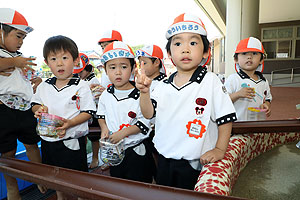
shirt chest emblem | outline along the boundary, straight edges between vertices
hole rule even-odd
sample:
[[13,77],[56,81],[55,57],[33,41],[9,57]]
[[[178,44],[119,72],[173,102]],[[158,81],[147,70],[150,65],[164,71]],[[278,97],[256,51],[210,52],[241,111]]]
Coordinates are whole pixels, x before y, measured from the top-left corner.
[[189,121],[187,125],[186,124],[187,131],[187,135],[188,133],[189,137],[193,137],[197,139],[200,138],[202,138],[204,133],[206,132],[206,126],[200,121],[202,120],[194,119],[193,121]]

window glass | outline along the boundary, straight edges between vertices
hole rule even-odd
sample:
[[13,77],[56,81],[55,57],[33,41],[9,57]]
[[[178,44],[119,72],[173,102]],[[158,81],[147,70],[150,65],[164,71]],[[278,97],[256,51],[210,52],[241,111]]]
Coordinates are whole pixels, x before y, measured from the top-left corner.
[[273,29],[269,30],[263,30],[263,39],[276,39],[277,37],[277,29]]
[[288,41],[278,41],[278,51],[276,55],[276,58],[289,58],[290,56],[291,44],[291,40],[286,40]]
[[291,28],[281,28],[283,29],[278,29],[278,38],[291,38],[293,34],[293,29]]
[[265,50],[266,53],[266,57],[267,59],[276,58],[276,41],[271,41],[273,42],[263,42],[263,46]]
[[296,40],[296,44],[295,53],[295,58],[300,58],[300,40]]

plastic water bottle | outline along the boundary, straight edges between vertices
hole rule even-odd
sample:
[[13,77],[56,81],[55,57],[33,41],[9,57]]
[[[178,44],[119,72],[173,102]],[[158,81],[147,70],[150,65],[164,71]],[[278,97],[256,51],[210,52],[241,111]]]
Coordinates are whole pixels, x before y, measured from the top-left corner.
[[300,140],[296,145],[296,147],[300,149]]
[[296,145],[297,148],[300,149],[300,140]]

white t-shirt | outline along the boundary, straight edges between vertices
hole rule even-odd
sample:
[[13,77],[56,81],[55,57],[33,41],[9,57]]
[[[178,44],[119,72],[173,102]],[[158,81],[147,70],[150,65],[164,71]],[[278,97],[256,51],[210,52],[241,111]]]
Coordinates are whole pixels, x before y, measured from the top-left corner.
[[103,86],[105,88],[109,87],[107,86],[111,84],[111,81],[110,81],[108,76],[105,71],[102,73],[101,80],[101,86]]
[[201,155],[215,147],[218,137],[218,126],[236,120],[235,109],[225,88],[215,74],[207,71],[207,69],[200,66],[194,73],[188,83],[179,88],[173,83],[176,72],[167,79],[159,83],[151,94],[151,98],[155,109],[156,118],[155,125],[155,135],[153,140],[156,148],[160,154],[167,158],[192,160],[199,159]]
[[89,86],[92,84],[99,84],[100,86],[100,81],[98,79],[95,75],[96,74],[92,73],[91,74],[83,80],[87,81]]
[[[50,78],[40,84],[37,88],[37,90],[33,97],[31,101],[33,104],[37,104],[44,105],[48,107],[48,113],[56,115],[64,118],[69,119],[73,118],[78,115],[82,112],[88,113],[92,115],[96,111],[96,107],[93,99],[91,91],[86,81],[81,81],[80,78],[75,75],[70,80],[68,84],[64,87],[59,89],[55,86],[56,81],[56,77]],[[78,138],[88,134],[88,121],[87,121],[67,129],[65,137],[61,138],[54,138],[43,136],[41,136],[42,139],[50,142],[55,141],[62,140],[70,138]],[[72,97],[74,96],[79,97],[79,101]]]
[[154,78],[152,81],[150,88],[150,93],[153,92],[153,91],[160,81],[164,80],[166,77],[167,76],[162,73],[160,73],[160,75]]
[[[152,81],[150,88],[150,93],[154,91],[155,88],[159,83],[160,82],[166,78],[166,75],[162,73],[160,73],[160,75],[154,78]],[[154,125],[155,123],[155,117],[150,120],[151,125]]]
[[[25,78],[21,69],[19,68],[15,68],[15,69],[11,74],[10,76],[6,76],[0,75],[0,100],[9,107],[11,107],[11,101],[9,101],[10,97],[11,97],[15,98],[15,96],[21,98],[25,101],[26,101],[30,102],[31,99],[33,94],[33,89],[30,81]],[[12,53],[2,48],[0,48],[0,58],[3,58],[18,57],[23,55],[19,52]],[[30,106],[25,109],[25,110],[29,110]],[[19,102],[16,98],[15,103],[16,102]],[[15,106],[13,107],[19,107],[17,106],[19,105]],[[9,94],[10,96],[9,98],[8,96]]]
[[139,101],[140,92],[136,88],[129,90],[116,90],[113,85],[106,89],[100,97],[98,105],[97,114],[96,112],[97,117],[101,119],[105,119],[107,126],[110,131],[115,132],[132,125],[138,126],[141,132],[124,138],[125,149],[126,149],[139,143],[143,140],[148,137],[150,132],[151,132],[150,121],[144,118],[140,110]]
[[272,102],[272,97],[268,81],[263,77],[262,73],[261,73],[257,71],[255,73],[259,76],[259,80],[256,81],[250,78],[246,73],[241,70],[240,71],[240,72],[232,74],[226,79],[225,84],[227,90],[229,94],[235,93],[236,92],[240,90],[244,87],[250,87],[255,89],[255,97],[252,99],[245,98],[241,98],[234,102],[234,106],[236,110],[237,116],[238,121],[248,120],[248,116],[247,115],[248,111],[248,107],[258,107],[266,101]]

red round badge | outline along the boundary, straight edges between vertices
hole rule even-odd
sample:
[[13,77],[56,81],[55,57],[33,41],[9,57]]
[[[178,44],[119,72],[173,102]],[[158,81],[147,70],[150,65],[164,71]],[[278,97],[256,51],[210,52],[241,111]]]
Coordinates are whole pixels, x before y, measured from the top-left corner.
[[204,98],[197,98],[196,101],[197,106],[198,105],[205,106],[207,104],[207,100]]

